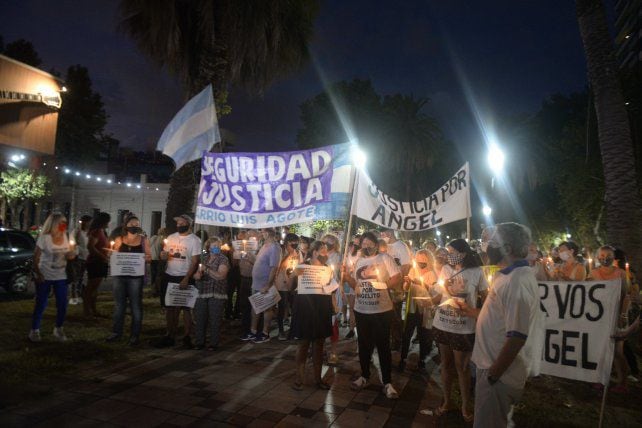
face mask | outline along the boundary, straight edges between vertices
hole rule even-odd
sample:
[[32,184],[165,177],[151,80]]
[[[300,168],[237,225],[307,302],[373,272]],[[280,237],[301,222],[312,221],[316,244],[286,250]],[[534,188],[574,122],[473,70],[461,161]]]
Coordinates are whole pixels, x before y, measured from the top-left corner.
[[390,241],[390,238],[386,236],[387,237],[384,237],[382,238],[387,245]]
[[614,258],[608,257],[606,258],[602,258],[598,259],[601,266],[602,265],[608,267],[612,266],[613,262],[614,262]]
[[210,248],[210,253],[216,255],[216,254],[220,254],[221,250],[219,247],[213,247],[215,246],[211,247]]
[[127,227],[126,229],[129,233],[134,234],[138,234],[142,232],[142,230],[140,227],[136,227],[135,226],[131,227]]
[[528,253],[527,257],[525,258],[529,261],[535,261],[537,258],[537,254],[533,253]]
[[571,255],[569,251],[564,251],[559,253],[559,257],[564,261],[566,261],[570,259],[571,257]]
[[327,262],[328,258],[328,256],[317,255],[317,259],[321,264],[325,264]]
[[492,265],[497,265],[503,258],[503,252],[501,248],[497,247],[488,246],[486,253],[487,253],[489,259],[489,263]]
[[362,249],[362,253],[367,257],[369,257],[375,255],[377,251],[377,249],[373,247],[365,247],[363,248]]
[[459,264],[464,260],[465,256],[465,254],[448,254],[448,264],[452,266],[455,266]]
[[428,265],[427,263],[417,263],[417,266],[421,269],[426,269]]
[[328,250],[329,251],[330,251],[334,248],[333,243],[329,242],[326,242],[325,244]]
[[289,244],[290,248],[294,249],[295,251],[298,247],[298,244],[294,243],[290,243],[292,244]]
[[481,251],[486,253],[488,249],[489,245],[488,242],[482,242],[480,248],[481,246]]
[[58,231],[62,232],[64,233],[67,229],[67,224],[65,223],[59,223],[58,226]]
[[180,234],[184,234],[185,233],[189,230],[189,226],[187,225],[183,225],[181,226],[177,226],[177,230]]

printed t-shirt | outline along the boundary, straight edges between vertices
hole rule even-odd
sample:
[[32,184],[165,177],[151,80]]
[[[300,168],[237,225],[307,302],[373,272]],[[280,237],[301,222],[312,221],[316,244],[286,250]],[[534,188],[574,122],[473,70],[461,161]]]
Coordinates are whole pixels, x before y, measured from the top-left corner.
[[[387,312],[394,308],[387,289],[377,289],[373,287],[372,281],[383,282],[393,276],[401,273],[399,268],[391,257],[385,254],[377,254],[376,256],[361,258],[357,261],[353,275],[357,283],[356,290],[356,300],[354,310],[359,313],[370,314]],[[380,272],[377,278],[376,269]]]
[[36,245],[41,250],[41,254],[38,267],[44,279],[52,281],[59,280],[63,280],[67,278],[65,269],[67,264],[66,253],[69,252],[69,243],[66,235],[63,235],[63,243],[59,245],[54,244],[50,234],[41,234],[38,238]]
[[499,380],[510,387],[523,389],[527,376],[539,374],[543,343],[544,317],[540,307],[540,300],[537,282],[532,270],[525,261],[521,265],[518,263],[501,271],[497,274],[477,320],[475,343],[471,359],[479,369],[489,369],[498,357],[508,337],[520,337],[527,340],[514,360]]
[[410,250],[406,245],[406,244],[399,240],[398,240],[393,243],[387,245],[386,253],[390,255],[394,260],[398,266],[408,265],[412,263],[412,254]]
[[177,232],[167,236],[167,243],[164,249],[168,254],[166,274],[172,276],[184,276],[188,273],[191,263],[192,256],[201,256],[201,241],[196,235],[191,233],[183,236]]
[[477,305],[477,293],[488,289],[488,284],[482,269],[478,267],[466,268],[458,272],[450,265],[446,265],[442,268],[437,288],[438,294],[442,294],[441,304],[436,310],[433,326],[443,331],[459,334],[471,334],[475,333],[475,319],[470,317],[464,316],[454,302],[448,300],[454,297],[459,298],[464,298],[467,305],[474,309]]
[[271,270],[279,265],[281,258],[281,249],[279,244],[275,242],[267,242],[259,249],[252,271],[252,289],[256,291],[262,290],[268,283]]

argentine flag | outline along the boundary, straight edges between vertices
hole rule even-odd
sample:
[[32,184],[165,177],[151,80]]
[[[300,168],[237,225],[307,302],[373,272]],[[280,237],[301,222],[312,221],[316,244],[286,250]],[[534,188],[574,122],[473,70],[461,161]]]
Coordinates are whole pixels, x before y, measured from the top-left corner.
[[221,141],[211,83],[201,92],[187,102],[166,127],[157,145],[157,149],[174,160],[177,170],[186,163],[203,157],[201,152],[209,150],[216,143]]

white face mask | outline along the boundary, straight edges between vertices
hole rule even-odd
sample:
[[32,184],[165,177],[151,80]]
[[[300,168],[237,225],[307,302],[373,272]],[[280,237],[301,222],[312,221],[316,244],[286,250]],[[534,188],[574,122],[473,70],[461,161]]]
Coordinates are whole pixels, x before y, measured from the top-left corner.
[[571,257],[571,255],[569,251],[561,251],[563,252],[559,252],[559,257],[564,261],[566,261],[570,259]]

